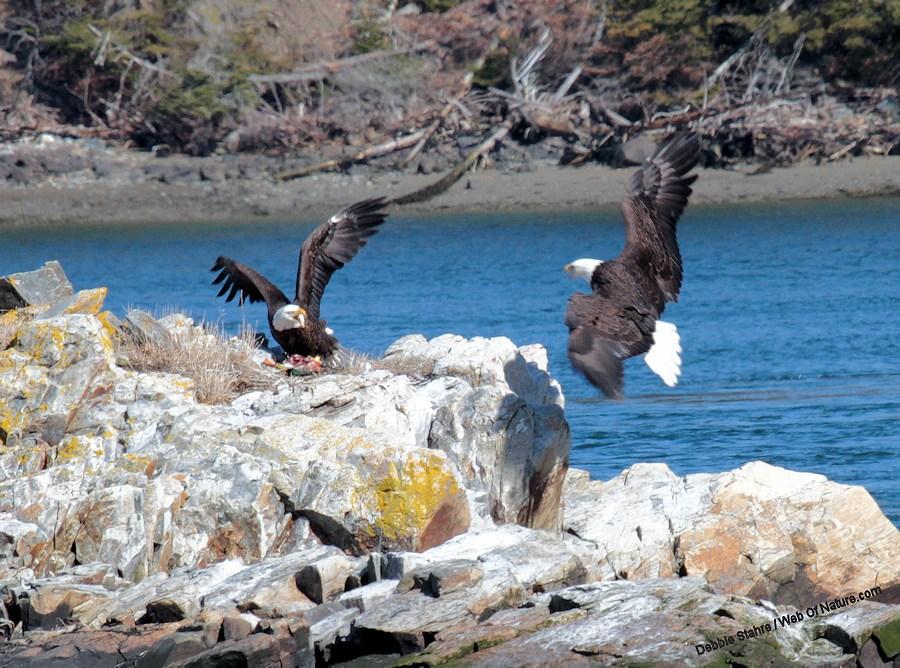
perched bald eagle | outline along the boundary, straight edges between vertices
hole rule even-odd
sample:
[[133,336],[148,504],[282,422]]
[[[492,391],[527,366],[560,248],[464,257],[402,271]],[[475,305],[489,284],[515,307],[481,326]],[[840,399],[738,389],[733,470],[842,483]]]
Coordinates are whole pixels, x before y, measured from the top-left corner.
[[625,248],[618,257],[607,262],[586,258],[574,261],[563,268],[572,278],[584,278],[592,287],[592,294],[575,293],[569,300],[565,320],[569,330],[568,355],[573,366],[608,397],[621,399],[623,382],[623,359],[645,353],[646,364],[670,387],[676,385],[681,371],[681,340],[675,325],[659,320],[667,302],[677,301],[682,281],[682,262],[676,236],[677,223],[687,204],[696,175],[686,176],[699,159],[699,143],[695,133],[682,132],[656,151],[631,178],[627,194],[621,206],[626,228]]
[[359,202],[343,209],[313,231],[304,242],[300,250],[294,299],[290,302],[279,288],[253,269],[227,257],[219,256],[211,270],[219,273],[212,284],[223,283],[217,297],[227,294],[226,301],[231,301],[239,294],[239,303],[264,301],[268,308],[268,321],[272,335],[288,355],[320,356],[324,359],[334,354],[338,348],[338,342],[332,331],[320,317],[320,302],[325,288],[333,273],[352,259],[385,220],[386,215],[382,211],[387,202],[383,197]]

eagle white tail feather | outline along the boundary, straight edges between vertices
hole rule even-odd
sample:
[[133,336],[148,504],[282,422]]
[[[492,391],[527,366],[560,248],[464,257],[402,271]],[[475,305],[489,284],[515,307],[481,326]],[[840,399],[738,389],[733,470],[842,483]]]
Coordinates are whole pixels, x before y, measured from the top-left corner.
[[653,336],[654,344],[644,356],[645,361],[652,371],[659,376],[666,385],[670,387],[677,385],[681,370],[681,352],[680,337],[674,324],[661,321],[657,321]]

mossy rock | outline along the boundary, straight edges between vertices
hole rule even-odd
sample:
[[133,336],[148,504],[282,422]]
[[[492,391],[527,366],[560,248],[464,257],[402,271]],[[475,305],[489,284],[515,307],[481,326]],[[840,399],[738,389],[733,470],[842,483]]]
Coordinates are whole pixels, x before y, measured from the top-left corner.
[[769,666],[773,668],[802,668],[802,666],[786,657],[773,637],[766,638],[750,638],[739,642],[734,646],[722,650],[705,666],[727,668],[735,665],[758,666]]
[[890,659],[896,656],[900,655],[900,618],[898,618],[875,630],[872,635],[875,639],[884,655]]

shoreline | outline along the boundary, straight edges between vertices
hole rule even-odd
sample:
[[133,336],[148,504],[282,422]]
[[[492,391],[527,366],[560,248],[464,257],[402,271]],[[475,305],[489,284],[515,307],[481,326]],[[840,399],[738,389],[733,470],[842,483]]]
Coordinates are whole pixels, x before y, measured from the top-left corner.
[[[39,184],[20,186],[0,185],[0,227],[71,224],[188,223],[244,220],[248,223],[325,216],[353,201],[376,196],[397,197],[436,181],[440,176],[353,168],[349,173],[326,173],[280,183],[266,176],[218,181],[198,181],[171,184],[152,180],[125,183],[107,178],[56,176]],[[635,168],[616,169],[601,165],[562,167],[544,164],[519,171],[488,169],[468,174],[445,193],[429,201],[395,208],[401,214],[480,213],[494,211],[575,210],[618,206],[624,194],[627,180]],[[900,195],[900,155],[817,165],[801,164],[752,174],[718,169],[699,169],[691,206],[818,199],[834,199]]]

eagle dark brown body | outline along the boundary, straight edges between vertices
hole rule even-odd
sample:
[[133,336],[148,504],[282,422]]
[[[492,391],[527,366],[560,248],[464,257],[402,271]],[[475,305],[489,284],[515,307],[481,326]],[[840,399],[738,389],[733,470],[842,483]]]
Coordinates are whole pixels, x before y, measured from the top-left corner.
[[265,302],[268,309],[268,320],[272,336],[288,355],[319,356],[324,359],[333,355],[339,349],[339,343],[320,316],[320,302],[325,288],[332,274],[352,259],[385,220],[383,209],[386,205],[384,197],[362,201],[347,207],[316,228],[305,240],[300,250],[294,299],[289,301],[281,290],[258,272],[228,257],[219,256],[211,270],[219,272],[212,284],[223,283],[217,296],[226,296],[227,302],[239,295],[239,302]]
[[687,204],[696,175],[687,175],[699,159],[699,143],[694,133],[681,133],[657,150],[631,177],[628,192],[621,207],[626,229],[625,248],[617,258],[607,262],[589,259],[578,260],[566,266],[568,273],[588,280],[592,294],[575,294],[570,298],[565,319],[569,332],[568,353],[572,366],[609,397],[620,398],[622,394],[624,359],[645,353],[648,365],[670,386],[675,385],[681,368],[680,341],[676,327],[659,319],[668,301],[677,301],[682,281],[682,262],[676,234],[677,223]]

